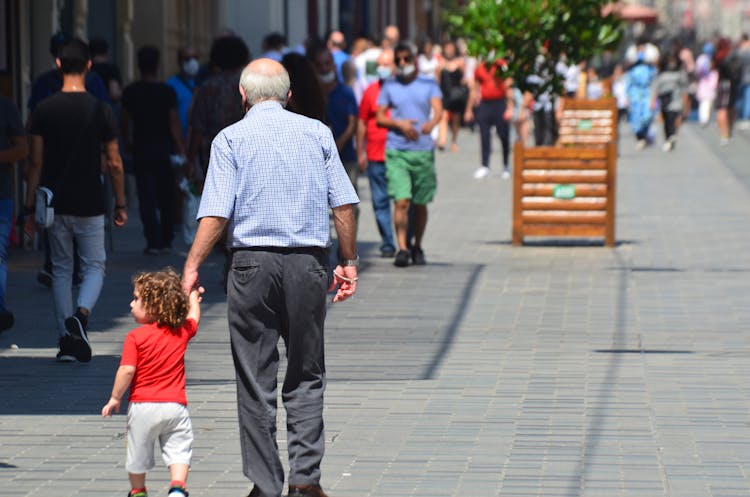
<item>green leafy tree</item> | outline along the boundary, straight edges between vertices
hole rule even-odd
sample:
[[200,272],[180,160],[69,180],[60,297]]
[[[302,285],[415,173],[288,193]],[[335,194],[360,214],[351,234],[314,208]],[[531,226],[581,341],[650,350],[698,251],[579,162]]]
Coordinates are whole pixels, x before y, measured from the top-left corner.
[[[622,34],[621,20],[611,14],[602,16],[602,8],[609,0],[467,0],[464,5],[448,10],[447,20],[453,34],[466,38],[470,54],[490,64],[498,57],[503,57],[508,63],[508,74],[522,90],[528,89],[538,94],[550,89],[559,93],[562,87],[563,77],[555,71],[554,66],[564,56],[571,62],[585,61],[606,49],[616,48]],[[526,78],[531,73],[543,76],[546,82],[540,86],[527,87]]]

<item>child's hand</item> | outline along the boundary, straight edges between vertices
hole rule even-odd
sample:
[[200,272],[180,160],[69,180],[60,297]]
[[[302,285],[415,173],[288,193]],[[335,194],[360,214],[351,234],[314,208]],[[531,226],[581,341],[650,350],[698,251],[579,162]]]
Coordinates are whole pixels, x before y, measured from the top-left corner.
[[114,398],[110,398],[108,402],[102,409],[102,416],[105,417],[110,416],[115,412],[119,413],[120,409],[121,401]]
[[190,304],[198,304],[203,301],[202,300],[202,295],[205,291],[205,287],[199,286],[191,291],[189,295],[189,298]]

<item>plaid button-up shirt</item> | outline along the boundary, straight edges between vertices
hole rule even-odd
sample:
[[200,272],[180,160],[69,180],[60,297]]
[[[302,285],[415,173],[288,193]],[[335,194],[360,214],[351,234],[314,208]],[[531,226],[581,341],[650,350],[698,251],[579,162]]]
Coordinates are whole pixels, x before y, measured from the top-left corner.
[[213,141],[208,170],[197,219],[209,216],[229,219],[228,246],[234,248],[267,246],[278,247],[327,247],[330,243],[329,208],[349,204],[358,204],[359,200],[341,162],[331,131],[321,122],[287,111],[276,101],[264,101],[253,106],[242,120],[222,130]]

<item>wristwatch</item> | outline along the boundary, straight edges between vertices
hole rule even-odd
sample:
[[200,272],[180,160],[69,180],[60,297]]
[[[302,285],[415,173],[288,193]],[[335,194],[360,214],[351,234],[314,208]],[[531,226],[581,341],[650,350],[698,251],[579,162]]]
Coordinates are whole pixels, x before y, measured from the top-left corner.
[[360,259],[358,255],[353,259],[341,259],[340,261],[340,265],[345,267],[349,266],[350,267],[359,267],[360,261]]

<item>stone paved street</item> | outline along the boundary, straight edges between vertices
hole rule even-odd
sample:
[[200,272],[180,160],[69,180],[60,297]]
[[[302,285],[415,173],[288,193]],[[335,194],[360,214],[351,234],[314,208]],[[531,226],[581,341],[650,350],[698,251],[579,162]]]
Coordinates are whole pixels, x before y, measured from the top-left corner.
[[[326,409],[327,448],[322,484],[331,497],[537,496],[728,497],[750,493],[750,334],[746,334],[750,317],[750,132],[740,131],[728,146],[720,147],[716,128],[703,129],[691,123],[682,129],[676,150],[663,154],[660,145],[636,152],[634,140],[624,126],[618,163],[617,247],[609,250],[598,243],[533,242],[524,247],[511,247],[511,182],[495,174],[479,182],[471,177],[479,162],[478,135],[463,129],[459,152],[437,155],[439,190],[430,215],[424,247],[429,265],[400,269],[378,256],[378,240],[365,177],[361,179],[360,252],[364,262],[356,298],[330,307],[326,331],[328,385]],[[16,327],[0,335],[0,497],[94,497],[126,494],[124,415],[102,420],[99,413],[110,392],[122,342],[133,323],[129,311],[131,275],[138,270],[182,265],[186,247],[180,244],[175,255],[145,258],[136,210],[130,209],[131,225],[115,234],[103,293],[90,324],[95,357],[90,364],[57,364],[51,293],[34,279],[42,257],[38,252],[12,252],[8,307],[16,313]],[[189,488],[192,497],[246,495],[251,485],[241,472],[233,371],[229,349],[224,296],[220,286],[221,259],[213,255],[200,275],[207,288],[200,331],[187,353],[188,395],[196,439]],[[151,495],[166,495],[169,473],[157,457],[157,469],[148,476]],[[285,419],[279,411],[279,444],[285,450]],[[499,170],[498,142],[494,141],[493,168]]]

